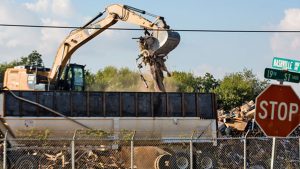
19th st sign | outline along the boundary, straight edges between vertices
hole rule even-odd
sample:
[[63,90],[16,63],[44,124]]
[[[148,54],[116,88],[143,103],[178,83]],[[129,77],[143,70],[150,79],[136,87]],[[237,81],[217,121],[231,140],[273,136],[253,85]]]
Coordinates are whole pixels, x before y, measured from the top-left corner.
[[267,136],[281,137],[285,137],[289,135],[299,124],[300,109],[299,100],[298,96],[290,86],[280,85],[271,85],[261,93],[256,99],[256,110],[255,119],[257,123],[261,128]]

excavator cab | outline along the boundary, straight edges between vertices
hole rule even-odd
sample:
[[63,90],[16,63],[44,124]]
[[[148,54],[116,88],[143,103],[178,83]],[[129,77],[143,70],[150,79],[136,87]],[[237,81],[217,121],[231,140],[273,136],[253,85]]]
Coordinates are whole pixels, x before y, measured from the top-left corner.
[[60,75],[58,76],[61,79],[57,80],[57,84],[55,85],[55,89],[57,90],[76,91],[84,91],[85,87],[85,69],[84,71],[85,66],[84,65],[74,64],[69,64],[61,71],[59,71]]

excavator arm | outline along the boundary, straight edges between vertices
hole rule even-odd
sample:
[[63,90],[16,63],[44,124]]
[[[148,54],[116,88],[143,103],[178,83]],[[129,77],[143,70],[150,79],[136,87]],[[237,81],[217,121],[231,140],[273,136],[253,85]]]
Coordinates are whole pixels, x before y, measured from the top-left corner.
[[[68,35],[60,46],[57,52],[54,63],[51,70],[48,75],[48,79],[52,82],[60,78],[59,75],[59,70],[63,70],[68,63],[73,53],[80,47],[113,25],[119,21],[122,21],[141,26],[141,27],[146,29],[153,30],[152,36],[157,40],[152,45],[150,53],[152,54],[156,51],[160,52],[156,54],[162,53],[166,54],[175,48],[179,42],[179,34],[174,35],[177,39],[175,43],[167,40],[171,33],[168,31],[169,27],[165,22],[163,17],[155,16],[156,18],[155,22],[152,22],[140,15],[141,14],[148,14],[147,12],[125,5],[114,4],[107,7],[104,13],[107,13],[106,17],[98,21],[94,21],[103,15],[103,13],[101,13],[81,28],[74,30]],[[153,17],[155,15],[149,14]]]

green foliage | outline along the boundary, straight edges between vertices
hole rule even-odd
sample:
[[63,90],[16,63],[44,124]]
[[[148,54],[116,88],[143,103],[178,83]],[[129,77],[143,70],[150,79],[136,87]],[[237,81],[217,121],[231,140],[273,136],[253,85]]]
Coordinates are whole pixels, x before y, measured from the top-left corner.
[[254,91],[252,96],[250,97],[254,98],[260,94],[269,84],[267,80],[262,80],[264,81],[259,80],[253,73],[251,70],[245,69],[243,71],[244,78],[245,76],[246,81],[249,81],[252,85]]
[[136,72],[132,71],[127,68],[122,68],[118,70],[118,69],[112,66],[107,66],[109,67],[106,67],[102,70],[100,70],[94,74],[93,74],[89,71],[87,71],[86,78],[87,90],[94,91],[117,91],[115,90],[122,91],[136,91],[138,88],[141,81],[140,79],[140,75]]
[[17,130],[17,133],[19,137],[24,138],[35,139],[42,140],[46,140],[50,137],[49,136],[51,133],[49,129],[42,130],[38,130],[38,129],[33,128],[29,130]]
[[86,130],[79,130],[77,131],[77,135],[78,135],[84,138],[92,138],[90,137],[97,138],[106,138],[112,135],[112,133],[107,131],[96,129],[90,129]]
[[244,69],[243,72],[233,73],[226,75],[220,83],[220,84],[215,90],[218,96],[218,101],[221,106],[226,110],[228,110],[232,108],[240,105],[246,101],[254,100],[257,95],[268,85],[267,81],[261,81],[253,74],[251,70]]
[[219,84],[220,82],[214,78],[212,74],[208,73],[206,73],[202,78],[201,76],[196,78],[197,84],[196,82],[197,86],[197,90],[200,92],[205,93],[213,92],[216,87],[220,85]]
[[177,91],[182,92],[191,92],[195,91],[195,89],[197,85],[197,81],[193,74],[192,73],[180,72],[174,71],[172,74],[172,78],[173,78],[177,87]]
[[213,92],[213,90],[217,85],[218,87],[219,83],[210,73],[206,73],[203,77],[199,76],[198,77],[191,73],[181,72],[176,72],[176,71],[172,73],[172,78],[174,79],[175,83],[174,83],[177,87],[177,91],[182,92],[200,92],[204,93]]
[[120,140],[126,141],[128,141],[132,140],[133,137],[135,133],[134,131],[122,129],[120,132],[120,137],[121,135]]
[[36,66],[43,66],[43,64],[42,55],[35,50],[33,51],[29,54],[29,55],[25,57],[21,57],[21,63],[25,64],[23,65]]

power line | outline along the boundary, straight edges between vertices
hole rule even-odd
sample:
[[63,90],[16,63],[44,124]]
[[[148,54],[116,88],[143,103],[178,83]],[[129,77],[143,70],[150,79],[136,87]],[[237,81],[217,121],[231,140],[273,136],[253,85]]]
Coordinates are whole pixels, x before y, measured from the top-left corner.
[[[199,32],[226,33],[300,33],[300,30],[236,30],[208,29],[171,29],[171,30],[179,32]],[[104,29],[115,30],[134,31],[144,31],[144,29],[142,28],[99,28],[85,27],[85,28],[74,26],[60,26],[40,25],[35,25],[15,24],[0,24],[0,27],[12,27],[31,28],[39,28],[58,29]],[[156,29],[148,29],[151,30],[158,30]]]

